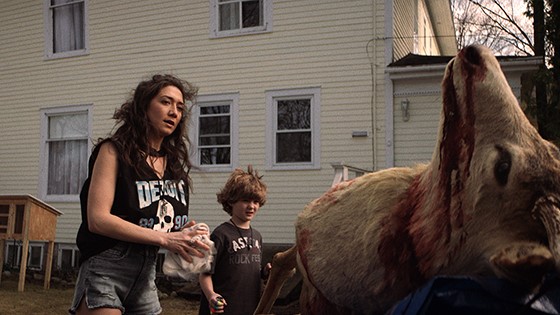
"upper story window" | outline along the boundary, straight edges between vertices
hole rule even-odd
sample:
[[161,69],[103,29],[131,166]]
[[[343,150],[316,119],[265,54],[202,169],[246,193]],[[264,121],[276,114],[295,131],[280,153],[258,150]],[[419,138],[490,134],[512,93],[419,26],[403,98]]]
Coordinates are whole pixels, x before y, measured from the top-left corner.
[[210,38],[259,33],[272,31],[272,0],[210,0]]
[[87,171],[89,151],[89,141],[91,132],[90,113],[90,105],[72,107],[48,109],[42,110],[42,126],[41,175],[39,196],[48,201],[77,201],[81,188],[87,176]]
[[274,169],[311,169],[320,167],[320,88],[308,88],[302,89],[270,91],[266,92],[267,108],[267,132],[266,136],[267,150],[267,167]]
[[88,54],[88,39],[87,16],[87,0],[44,0],[45,30],[45,52],[47,58],[57,58]]
[[237,125],[237,116],[239,96],[236,92],[230,94],[208,95],[201,95],[197,97],[197,102],[193,110],[193,129],[194,133],[191,137],[197,149],[195,155],[195,164],[206,171],[230,171],[237,162],[237,148],[238,144]]

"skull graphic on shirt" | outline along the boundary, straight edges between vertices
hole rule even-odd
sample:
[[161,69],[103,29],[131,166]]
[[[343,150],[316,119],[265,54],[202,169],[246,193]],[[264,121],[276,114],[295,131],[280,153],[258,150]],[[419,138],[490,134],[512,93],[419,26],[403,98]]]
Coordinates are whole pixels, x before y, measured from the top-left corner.
[[160,199],[158,204],[157,217],[156,221],[153,228],[154,230],[166,232],[170,232],[173,227],[174,208],[171,204],[164,199]]

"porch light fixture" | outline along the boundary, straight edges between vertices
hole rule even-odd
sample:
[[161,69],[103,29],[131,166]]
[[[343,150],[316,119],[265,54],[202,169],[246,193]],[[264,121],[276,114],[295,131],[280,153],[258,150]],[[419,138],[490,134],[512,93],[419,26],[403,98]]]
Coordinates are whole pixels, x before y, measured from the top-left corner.
[[409,107],[410,103],[408,99],[402,101],[401,102],[402,120],[405,122],[409,121],[410,116],[409,115]]

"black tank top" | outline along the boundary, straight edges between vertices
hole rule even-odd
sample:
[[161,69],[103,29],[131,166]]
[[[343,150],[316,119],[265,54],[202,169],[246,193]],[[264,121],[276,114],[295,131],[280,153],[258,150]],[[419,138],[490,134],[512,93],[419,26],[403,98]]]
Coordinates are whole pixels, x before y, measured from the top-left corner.
[[[187,179],[173,180],[169,171],[169,167],[165,170],[163,178],[159,179],[147,163],[141,166],[146,176],[139,175],[132,167],[128,166],[119,158],[118,174],[114,199],[110,213],[118,216],[127,221],[146,228],[168,232],[180,230],[189,220],[188,211],[189,197]],[[89,175],[82,188],[80,195],[82,222],[78,231],[76,242],[80,252],[80,263],[97,254],[114,246],[118,240],[90,232],[88,228],[87,217],[87,203],[91,174],[101,146],[100,142],[93,151],[89,161]],[[174,161],[168,161],[169,166]]]

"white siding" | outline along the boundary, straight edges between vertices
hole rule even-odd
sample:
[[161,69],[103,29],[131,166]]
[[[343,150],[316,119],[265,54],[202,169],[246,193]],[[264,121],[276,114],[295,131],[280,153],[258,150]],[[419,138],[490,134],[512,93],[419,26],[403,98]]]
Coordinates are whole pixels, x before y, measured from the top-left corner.
[[[273,5],[273,31],[269,33],[209,39],[209,1],[93,0],[88,2],[89,55],[49,60],[44,59],[43,1],[35,0],[4,1],[0,15],[0,70],[0,194],[38,194],[40,147],[40,109],[93,103],[92,140],[107,136],[113,127],[112,115],[140,80],[156,73],[172,73],[197,85],[201,94],[239,93],[239,166],[244,168],[251,163],[262,174],[269,188],[268,201],[254,222],[267,243],[291,243],[294,239],[293,222],[304,206],[329,188],[334,174],[330,162],[340,162],[363,169],[380,169],[392,161],[386,161],[386,74],[386,46],[393,38],[385,38],[387,33],[406,40],[394,42],[395,57],[410,53],[416,0],[396,0],[393,7],[398,30],[385,32],[385,0],[322,0],[274,0]],[[321,170],[273,171],[265,169],[266,90],[319,87],[321,91]],[[437,94],[411,95],[396,88],[394,104],[395,165],[406,165],[417,159],[424,160],[434,135],[429,122],[437,105]],[[222,186],[230,172],[202,173],[193,171],[194,192],[191,198],[191,215],[194,220],[210,223],[211,229],[228,218],[216,201],[216,193]],[[64,213],[57,222],[57,242],[73,243],[80,220],[79,203],[49,203]],[[411,122],[400,122],[400,99],[411,97]],[[368,131],[368,137],[352,138],[352,131]],[[422,149],[417,152],[410,146],[421,142]]]
[[415,36],[421,36],[418,32],[418,13],[417,9],[419,0],[395,0],[393,12],[394,12],[394,38],[393,42],[394,46],[393,60],[397,60],[412,52],[417,53],[414,49],[414,44]]
[[[209,1],[114,1],[102,0],[88,1],[89,55],[51,60],[44,60],[43,7],[41,0],[23,0],[4,3],[0,14],[0,63],[3,74],[0,80],[0,194],[36,194],[39,175],[39,109],[64,105],[93,104],[93,138],[104,137],[110,132],[113,125],[112,115],[138,81],[154,73],[170,72],[198,85],[201,94],[237,92],[240,96],[239,129],[239,166],[252,164],[262,173],[269,187],[268,201],[253,224],[263,233],[266,242],[293,242],[293,223],[298,212],[310,201],[321,194],[329,187],[334,173],[329,163],[340,161],[358,167],[369,169],[373,168],[372,138],[384,139],[379,133],[372,134],[372,105],[383,101],[384,40],[378,40],[365,51],[369,40],[383,36],[383,1],[378,1],[374,8],[369,0],[341,1],[284,0],[274,1],[272,33],[215,39],[208,38]],[[269,171],[264,169],[265,91],[273,89],[311,87],[321,87],[321,169],[312,171]],[[215,195],[230,173],[198,173],[193,173],[194,191],[191,201],[192,219],[208,222],[213,227],[228,218],[217,203]],[[80,218],[78,203],[55,203],[51,205],[65,213],[58,219],[57,242],[74,242]],[[375,100],[372,100],[372,75],[369,61],[374,56],[376,79]],[[370,132],[367,138],[351,138],[352,130],[364,130]],[[383,117],[383,106],[378,106],[373,115]],[[382,120],[376,119],[378,129],[382,127]]]
[[[434,147],[436,142],[440,113],[442,105],[442,100],[441,91],[420,92],[415,95],[411,94],[400,95],[395,97],[395,110],[394,114],[395,120],[395,133],[394,137],[395,149],[395,166],[410,166],[422,162],[427,162],[431,160]],[[410,119],[405,122],[402,119],[400,102],[405,99],[409,99],[409,107]],[[440,87],[434,83],[433,87]]]
[[418,18],[419,28],[419,49],[418,53],[424,55],[439,55],[440,52],[437,46],[437,42],[433,28],[426,5],[425,1],[419,1],[418,9],[419,13],[418,12],[419,20]]
[[[445,6],[446,4],[441,0],[394,0],[394,47],[393,60],[397,60],[405,56],[410,52],[423,55],[440,55],[440,50],[436,36],[440,35],[449,36],[449,34],[436,34],[432,21],[430,17],[441,13],[434,11],[430,13],[426,2],[430,1],[433,11],[436,6]],[[450,24],[449,28],[454,28]]]

